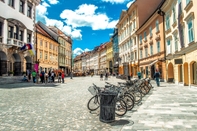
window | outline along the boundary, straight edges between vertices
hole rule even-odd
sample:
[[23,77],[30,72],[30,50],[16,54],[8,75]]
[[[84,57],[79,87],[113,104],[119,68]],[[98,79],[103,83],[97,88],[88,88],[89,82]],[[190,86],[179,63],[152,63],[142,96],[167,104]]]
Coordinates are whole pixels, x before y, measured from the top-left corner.
[[187,23],[188,27],[188,31],[189,43],[193,42],[194,40],[194,34],[193,23],[193,19],[189,19]]
[[145,57],[148,57],[148,48],[145,48]]
[[24,1],[20,0],[19,11],[19,12],[24,13]]
[[174,35],[175,47],[175,51],[178,51],[178,41],[177,34]]
[[157,41],[157,53],[161,52],[160,51],[160,41]]
[[153,45],[150,45],[150,55],[153,55]]
[[19,40],[22,41],[23,41],[23,31],[21,29],[19,32]]
[[191,0],[186,0],[186,5],[188,5],[190,1]]
[[157,19],[156,24],[156,32],[160,31],[159,30],[159,21]]
[[14,0],[9,0],[9,4],[8,5],[14,8]]
[[171,40],[169,38],[167,41],[167,48],[168,54],[171,54]]
[[144,58],[143,57],[143,53],[141,49],[140,51],[140,59]]
[[45,58],[47,61],[47,56],[48,56],[47,52],[45,52]]
[[47,49],[48,44],[46,41],[45,46]]
[[166,30],[170,29],[170,15],[168,13],[166,16]]
[[27,42],[31,43],[31,33],[27,33]]
[[0,21],[0,36],[2,36],[3,26],[3,22]]
[[152,27],[149,27],[150,38],[151,36],[152,38]]
[[172,10],[173,12],[173,23],[177,22],[176,21],[176,11],[174,6]]
[[42,42],[44,41],[40,40],[40,46],[43,46]]
[[42,51],[40,51],[40,60],[42,57]]
[[144,40],[147,41],[147,36],[145,31],[144,34]]
[[27,16],[31,18],[32,14],[32,6],[28,4],[27,9]]
[[50,49],[52,49],[53,48],[51,42],[50,45]]
[[9,26],[8,29],[8,38],[13,38],[13,29],[15,29],[11,26]]
[[140,35],[140,45],[142,42],[142,35]]

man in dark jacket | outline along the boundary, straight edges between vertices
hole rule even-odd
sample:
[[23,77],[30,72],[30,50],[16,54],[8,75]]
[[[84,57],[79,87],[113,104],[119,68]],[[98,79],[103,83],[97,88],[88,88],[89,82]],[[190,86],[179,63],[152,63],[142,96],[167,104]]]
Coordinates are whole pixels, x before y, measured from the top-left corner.
[[160,86],[160,80],[159,82],[160,74],[156,68],[156,70],[154,75],[155,81],[156,79],[157,86]]

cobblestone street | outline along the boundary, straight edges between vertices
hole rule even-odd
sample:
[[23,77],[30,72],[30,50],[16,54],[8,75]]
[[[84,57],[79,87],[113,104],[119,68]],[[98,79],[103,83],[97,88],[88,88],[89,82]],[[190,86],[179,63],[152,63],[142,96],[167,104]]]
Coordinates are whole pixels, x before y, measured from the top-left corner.
[[[41,131],[110,131],[127,131],[148,130],[163,131],[167,130],[172,131],[197,131],[197,88],[191,88],[184,86],[177,86],[173,84],[161,83],[161,87],[156,87],[144,97],[141,105],[135,106],[133,110],[127,112],[127,114],[122,117],[116,117],[116,121],[112,123],[104,123],[99,121],[99,111],[90,113],[87,107],[87,102],[92,97],[87,88],[94,83],[99,86],[104,86],[104,81],[100,81],[98,76],[92,77],[78,77],[73,79],[65,78],[65,84],[46,84],[48,85],[22,83],[6,85],[0,85],[0,131],[32,131],[36,130]],[[109,78],[108,82],[115,83],[122,80],[114,78]],[[153,84],[155,86],[154,81]]]

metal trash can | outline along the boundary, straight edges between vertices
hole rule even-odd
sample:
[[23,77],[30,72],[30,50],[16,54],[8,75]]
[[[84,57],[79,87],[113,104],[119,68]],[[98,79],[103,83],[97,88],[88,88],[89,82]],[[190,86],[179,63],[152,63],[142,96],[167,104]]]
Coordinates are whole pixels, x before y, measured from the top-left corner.
[[106,91],[101,93],[100,104],[100,116],[99,118],[101,122],[103,122],[107,123],[115,121],[115,109],[116,101],[117,93],[111,92],[108,91],[107,93]]

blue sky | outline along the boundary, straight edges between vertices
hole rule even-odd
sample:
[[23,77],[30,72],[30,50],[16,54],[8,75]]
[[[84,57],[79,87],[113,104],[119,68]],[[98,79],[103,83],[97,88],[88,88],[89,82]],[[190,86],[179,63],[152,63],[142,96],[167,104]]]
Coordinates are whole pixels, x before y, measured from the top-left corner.
[[73,41],[73,51],[75,55],[79,54],[84,51],[92,50],[94,47],[99,45],[110,40],[110,37],[119,19],[122,10],[126,10],[133,1],[134,0],[42,0],[42,3],[36,7],[36,21],[40,21],[47,25],[55,26],[62,30],[63,32],[71,37]]

